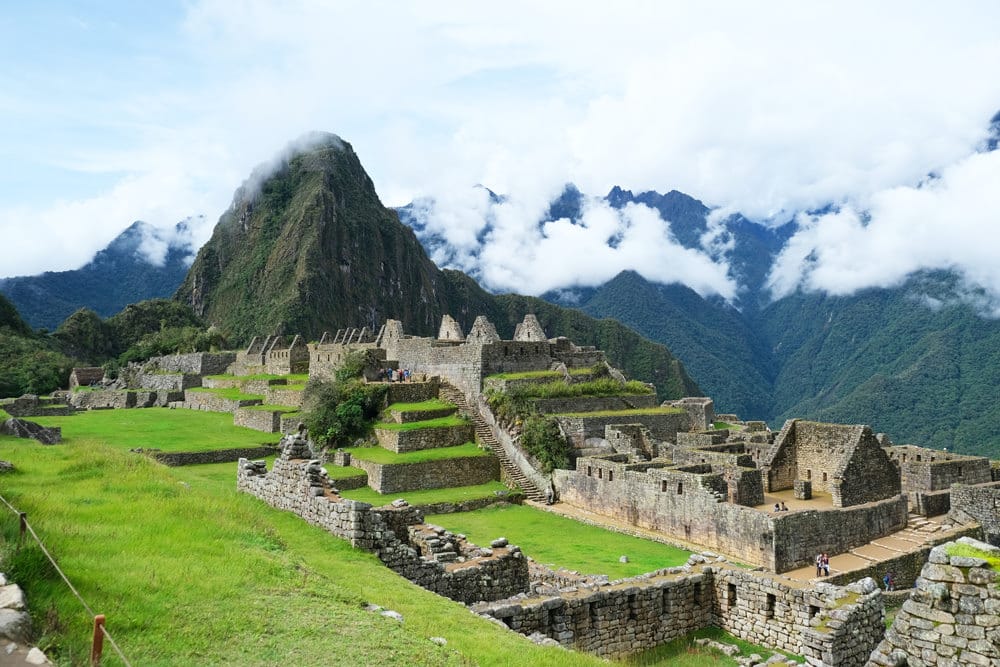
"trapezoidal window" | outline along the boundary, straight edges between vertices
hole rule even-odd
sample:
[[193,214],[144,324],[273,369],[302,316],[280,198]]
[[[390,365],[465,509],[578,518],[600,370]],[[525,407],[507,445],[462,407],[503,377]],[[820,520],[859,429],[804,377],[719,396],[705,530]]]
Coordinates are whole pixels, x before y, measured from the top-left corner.
[[827,474],[828,473],[824,472],[822,474],[822,481],[825,482],[827,481]]
[[587,476],[591,476],[593,475],[593,471],[591,466],[588,466],[587,469]]
[[677,494],[679,495],[683,493],[683,483],[678,481],[677,486]]
[[613,477],[614,473],[613,470],[609,470],[608,473],[607,481],[611,482],[612,480],[613,482]]
[[766,596],[765,618],[773,618],[774,616],[776,601],[776,595],[769,593]]
[[737,601],[737,588],[735,584],[729,583],[727,586],[727,605],[731,608],[735,606]]
[[597,475],[598,479],[603,479],[603,470],[599,468],[597,472]]
[[811,480],[811,471],[812,470],[808,469],[806,471],[806,480]]
[[661,480],[661,492],[666,493],[668,489],[668,484],[667,480]]

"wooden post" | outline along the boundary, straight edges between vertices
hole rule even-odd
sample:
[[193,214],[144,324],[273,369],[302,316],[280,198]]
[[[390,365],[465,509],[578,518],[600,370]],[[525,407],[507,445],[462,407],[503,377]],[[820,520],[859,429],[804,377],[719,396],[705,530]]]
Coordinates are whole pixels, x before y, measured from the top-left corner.
[[94,667],[99,667],[103,650],[103,627],[105,623],[105,617],[103,614],[94,616],[94,626],[92,646],[91,657],[91,665]]
[[19,512],[19,538],[15,553],[17,553],[23,543],[25,535],[27,531],[27,521],[25,512]]

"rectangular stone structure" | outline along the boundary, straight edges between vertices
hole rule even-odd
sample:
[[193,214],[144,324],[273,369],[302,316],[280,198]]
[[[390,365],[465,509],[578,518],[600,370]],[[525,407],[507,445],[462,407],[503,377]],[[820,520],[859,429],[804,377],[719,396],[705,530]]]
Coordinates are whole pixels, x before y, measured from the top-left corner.
[[812,499],[812,484],[811,480],[797,479],[794,482],[793,493],[795,498],[799,500],[808,500]]

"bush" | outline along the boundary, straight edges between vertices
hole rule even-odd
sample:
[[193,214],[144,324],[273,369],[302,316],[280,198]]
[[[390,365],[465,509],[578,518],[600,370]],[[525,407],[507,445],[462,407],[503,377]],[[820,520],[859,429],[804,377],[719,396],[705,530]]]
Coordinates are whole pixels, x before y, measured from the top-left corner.
[[343,381],[328,382],[313,380],[307,384],[304,397],[303,422],[320,445],[326,447],[342,447],[352,444],[356,439],[364,437],[370,432],[372,424],[382,410],[387,387],[381,384],[370,384],[355,379]]
[[520,443],[523,449],[538,461],[543,472],[548,473],[555,468],[570,468],[570,446],[566,438],[562,435],[558,423],[553,417],[534,414],[526,417],[522,422]]

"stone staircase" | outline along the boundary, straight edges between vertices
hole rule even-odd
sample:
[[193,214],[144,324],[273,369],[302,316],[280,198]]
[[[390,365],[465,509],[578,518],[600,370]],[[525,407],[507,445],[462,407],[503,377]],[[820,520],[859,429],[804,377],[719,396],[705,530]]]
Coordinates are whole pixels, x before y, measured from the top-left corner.
[[539,502],[545,502],[545,495],[520,469],[510,458],[503,447],[494,436],[490,427],[475,408],[470,406],[461,391],[449,383],[442,381],[439,390],[439,396],[457,406],[460,413],[467,416],[472,420],[478,441],[488,446],[498,460],[502,469],[506,476],[520,487],[528,499]]

